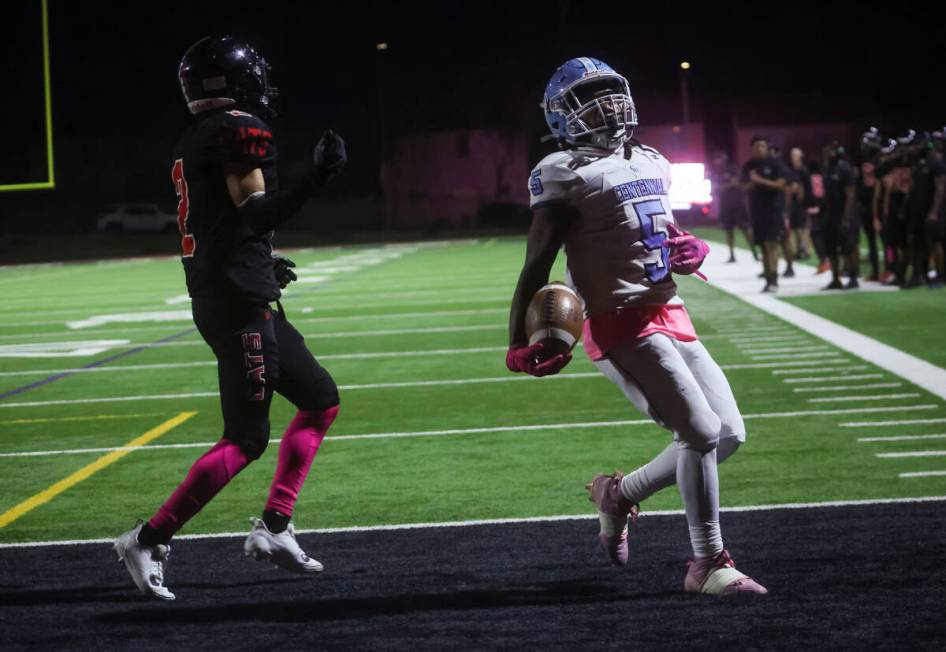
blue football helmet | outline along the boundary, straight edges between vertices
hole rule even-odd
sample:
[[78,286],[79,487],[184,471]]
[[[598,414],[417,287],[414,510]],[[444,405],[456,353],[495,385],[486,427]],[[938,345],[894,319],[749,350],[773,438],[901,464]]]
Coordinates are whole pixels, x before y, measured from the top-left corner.
[[580,57],[569,60],[557,69],[547,85],[541,106],[552,134],[563,146],[590,146],[602,149],[613,150],[622,145],[632,137],[634,128],[639,122],[627,80],[602,61],[592,58]]

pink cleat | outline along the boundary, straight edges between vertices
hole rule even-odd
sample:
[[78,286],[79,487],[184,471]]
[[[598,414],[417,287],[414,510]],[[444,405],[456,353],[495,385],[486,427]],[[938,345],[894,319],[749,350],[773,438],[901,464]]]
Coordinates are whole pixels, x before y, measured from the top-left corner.
[[619,488],[624,475],[622,471],[617,471],[611,475],[598,474],[586,488],[590,493],[589,500],[597,504],[600,525],[599,540],[601,546],[615,565],[626,565],[629,555],[627,539],[628,534],[627,521],[630,515],[635,521],[640,507],[626,499]]
[[685,578],[684,587],[686,592],[701,593],[717,595],[730,595],[738,593],[745,593],[768,594],[767,589],[748,576],[736,570],[735,565],[726,549],[716,556],[703,559],[689,561],[687,574]]

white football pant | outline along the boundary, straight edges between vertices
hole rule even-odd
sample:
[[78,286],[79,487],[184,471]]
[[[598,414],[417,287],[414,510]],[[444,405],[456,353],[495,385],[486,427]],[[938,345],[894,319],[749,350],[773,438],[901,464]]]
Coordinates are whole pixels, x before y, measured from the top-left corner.
[[647,464],[624,478],[620,489],[631,502],[640,502],[662,488],[677,482],[685,506],[694,552],[697,557],[709,556],[722,551],[718,512],[719,494],[716,465],[734,452],[745,439],[745,426],[727,379],[700,341],[682,342],[659,333],[619,344],[608,352],[608,358],[594,362],[602,372],[613,381],[639,410],[673,433],[674,442]]

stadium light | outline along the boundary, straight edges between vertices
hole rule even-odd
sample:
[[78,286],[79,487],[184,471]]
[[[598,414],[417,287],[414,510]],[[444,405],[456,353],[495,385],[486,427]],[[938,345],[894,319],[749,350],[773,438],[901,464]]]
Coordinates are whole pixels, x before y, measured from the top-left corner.
[[388,43],[384,42],[380,42],[376,44],[376,49],[379,51],[383,51],[388,49]]
[[672,163],[671,168],[671,176],[672,182],[669,193],[671,208],[675,210],[685,210],[690,208],[694,205],[709,205],[712,201],[712,192],[711,181],[705,177],[705,166],[701,163]]
[[680,63],[680,68],[683,70],[689,70],[691,66],[691,65],[688,61],[684,61]]

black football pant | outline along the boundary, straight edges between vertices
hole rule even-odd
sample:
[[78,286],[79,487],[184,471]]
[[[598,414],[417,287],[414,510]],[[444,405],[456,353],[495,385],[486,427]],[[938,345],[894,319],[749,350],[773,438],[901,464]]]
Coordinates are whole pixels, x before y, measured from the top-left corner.
[[269,410],[274,390],[292,403],[300,410],[321,411],[339,404],[338,388],[329,373],[321,367],[307,347],[301,334],[289,323],[281,309],[273,310],[268,304],[251,302],[243,299],[195,298],[191,301],[194,320],[200,333],[212,349],[217,359],[220,396],[224,420],[224,437],[237,443],[250,458],[257,458],[265,451],[270,433]]

